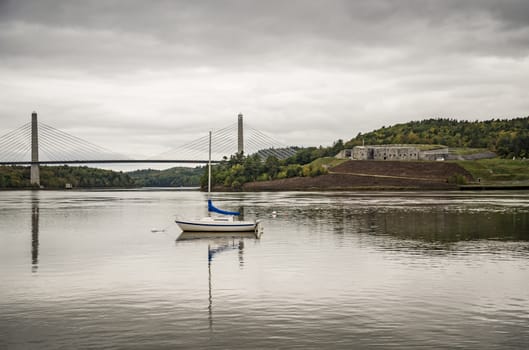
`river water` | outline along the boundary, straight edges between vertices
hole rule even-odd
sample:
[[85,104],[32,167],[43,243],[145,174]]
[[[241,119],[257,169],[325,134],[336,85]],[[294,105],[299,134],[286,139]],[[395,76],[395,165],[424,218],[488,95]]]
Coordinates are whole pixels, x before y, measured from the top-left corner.
[[193,348],[253,349],[257,348],[484,349],[525,349],[529,344],[529,192],[415,192],[221,193],[214,196],[216,206],[229,210],[242,210],[245,218],[261,218],[264,229],[259,240],[253,235],[196,239],[180,232],[173,222],[176,214],[185,217],[204,216],[206,207],[204,193],[163,190],[134,190],[124,191],[0,191],[0,349],[160,349]]

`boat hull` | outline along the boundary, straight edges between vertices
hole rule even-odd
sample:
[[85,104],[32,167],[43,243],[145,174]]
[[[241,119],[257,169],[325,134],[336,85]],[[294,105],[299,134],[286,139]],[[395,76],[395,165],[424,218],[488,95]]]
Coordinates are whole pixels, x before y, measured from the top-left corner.
[[227,232],[209,232],[189,231],[185,231],[180,234],[176,240],[179,241],[202,240],[203,239],[215,240],[220,239],[220,240],[225,239],[259,239],[260,237],[257,231],[249,231],[235,232],[231,231]]
[[197,221],[189,220],[183,221],[179,220],[175,220],[175,221],[182,231],[188,232],[192,231],[193,232],[244,232],[255,231],[258,224],[258,222],[248,221],[216,222],[205,222],[198,220]]

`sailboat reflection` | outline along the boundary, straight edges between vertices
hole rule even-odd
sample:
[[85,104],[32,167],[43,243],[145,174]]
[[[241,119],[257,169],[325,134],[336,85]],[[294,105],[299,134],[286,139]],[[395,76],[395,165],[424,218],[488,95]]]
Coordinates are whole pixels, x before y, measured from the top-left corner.
[[260,239],[262,232],[252,232],[254,231],[246,232],[199,232],[185,231],[180,234],[176,241],[204,240],[212,240],[217,241],[222,240],[226,240],[239,238]]
[[240,268],[244,267],[244,239],[260,239],[263,231],[257,231],[255,232],[182,232],[176,242],[197,240],[208,241],[208,287],[209,291],[208,298],[208,312],[209,326],[210,330],[213,330],[213,307],[212,284],[212,264],[215,256],[225,251],[238,250],[238,258]]
[[31,195],[31,204],[32,208],[31,221],[31,232],[32,238],[31,242],[32,242],[31,256],[32,272],[36,273],[38,269],[39,255],[39,197],[37,191],[33,191]]

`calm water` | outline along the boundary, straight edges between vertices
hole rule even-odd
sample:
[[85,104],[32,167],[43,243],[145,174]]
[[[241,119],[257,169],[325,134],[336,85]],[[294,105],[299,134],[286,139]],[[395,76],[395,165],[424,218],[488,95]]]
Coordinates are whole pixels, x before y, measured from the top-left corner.
[[282,193],[216,194],[216,206],[230,210],[242,209],[246,218],[260,217],[264,223],[264,233],[259,240],[252,236],[197,239],[183,235],[172,221],[175,215],[198,216],[205,214],[204,194],[197,192],[157,191],[22,192],[0,192],[0,349],[72,349],[277,348],[524,349],[529,345],[529,193],[376,193]]

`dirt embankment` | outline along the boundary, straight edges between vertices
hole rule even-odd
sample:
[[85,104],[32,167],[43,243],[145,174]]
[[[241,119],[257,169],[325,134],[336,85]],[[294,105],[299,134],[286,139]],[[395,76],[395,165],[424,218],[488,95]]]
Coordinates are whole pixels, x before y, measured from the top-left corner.
[[370,189],[416,189],[431,190],[455,189],[456,185],[448,183],[448,178],[459,175],[464,177],[469,181],[473,181],[472,175],[457,164],[441,162],[367,161],[348,161],[330,169],[328,174],[315,177],[299,177],[270,181],[246,183],[243,187],[243,191],[278,191],[301,190],[347,190]]
[[473,181],[472,175],[467,171],[457,164],[453,163],[434,161],[436,162],[420,161],[415,162],[409,161],[348,161],[330,169],[330,173],[344,173],[360,175],[382,176],[411,179],[428,180],[438,182],[445,182],[450,176],[459,175],[464,176],[469,181]]

